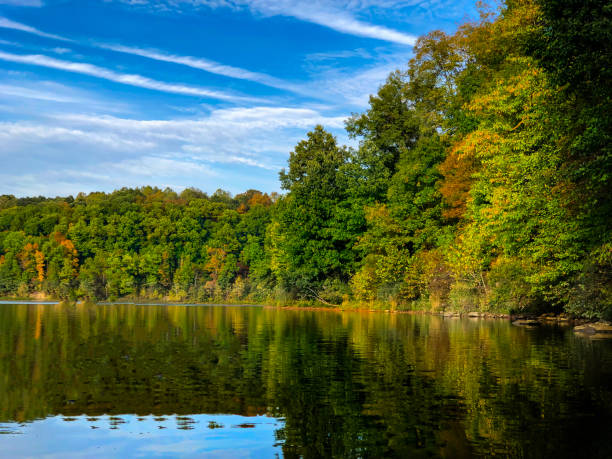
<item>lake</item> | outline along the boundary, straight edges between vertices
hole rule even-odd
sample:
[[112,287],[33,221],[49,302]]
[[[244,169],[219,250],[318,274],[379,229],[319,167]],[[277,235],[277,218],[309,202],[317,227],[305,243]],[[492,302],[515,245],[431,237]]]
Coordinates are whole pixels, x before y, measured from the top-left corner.
[[552,325],[531,329],[517,327],[504,320],[458,319],[421,315],[211,306],[1,304],[0,309],[0,455],[7,457],[442,457],[612,457],[612,340],[595,341],[573,335],[571,329]]

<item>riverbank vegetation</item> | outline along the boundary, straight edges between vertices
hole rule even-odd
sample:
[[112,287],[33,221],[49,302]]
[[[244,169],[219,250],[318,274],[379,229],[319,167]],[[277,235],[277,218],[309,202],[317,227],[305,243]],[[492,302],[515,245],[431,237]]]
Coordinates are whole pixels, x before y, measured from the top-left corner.
[[370,99],[369,109],[346,120],[346,130],[359,143],[357,148],[342,147],[321,125],[314,128],[295,148],[280,176],[283,196],[251,190],[234,196],[222,191],[209,195],[189,188],[180,193],[148,187],[64,198],[0,198],[0,295],[24,297],[38,292],[57,297],[103,299],[131,297],[202,301],[314,302],[392,307],[493,311],[562,311],[585,316],[609,317],[612,313],[612,242],[610,196],[612,128],[612,12],[607,1],[508,0],[500,11],[483,11],[478,21],[462,25],[453,36],[436,30],[419,39],[407,69],[393,72]]

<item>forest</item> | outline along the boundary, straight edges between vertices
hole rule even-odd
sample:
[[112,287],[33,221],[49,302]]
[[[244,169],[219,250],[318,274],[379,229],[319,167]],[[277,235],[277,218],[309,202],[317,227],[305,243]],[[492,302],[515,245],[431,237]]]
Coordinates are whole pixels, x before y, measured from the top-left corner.
[[584,317],[612,318],[612,245],[610,176],[612,172],[612,6],[608,0],[507,0],[499,10],[482,9],[479,20],[462,24],[452,36],[437,30],[419,38],[408,66],[389,75],[369,102],[368,110],[348,117],[345,128],[357,147],[342,146],[323,126],[315,126],[289,155],[287,168],[280,172],[281,194],[250,190],[234,196],[222,189],[210,195],[190,187],[180,192],[146,187],[55,198],[0,196],[0,297],[114,300],[125,298],[168,301],[335,305],[390,309],[563,312]]

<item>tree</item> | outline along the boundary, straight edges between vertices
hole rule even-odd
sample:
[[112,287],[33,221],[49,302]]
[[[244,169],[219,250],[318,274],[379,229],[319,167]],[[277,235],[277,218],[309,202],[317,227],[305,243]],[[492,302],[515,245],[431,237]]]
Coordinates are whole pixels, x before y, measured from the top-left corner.
[[279,239],[275,241],[282,264],[286,270],[276,272],[282,285],[289,290],[295,290],[299,295],[312,296],[314,291],[318,291],[326,279],[337,279],[341,281],[347,281],[355,266],[356,255],[352,248],[356,241],[357,229],[351,221],[350,211],[343,206],[347,198],[346,180],[342,172],[348,156],[347,151],[337,146],[335,138],[320,126],[316,126],[314,130],[308,133],[307,138],[297,144],[289,159],[289,169],[280,173],[281,186],[289,193],[279,201],[274,217],[278,225]]

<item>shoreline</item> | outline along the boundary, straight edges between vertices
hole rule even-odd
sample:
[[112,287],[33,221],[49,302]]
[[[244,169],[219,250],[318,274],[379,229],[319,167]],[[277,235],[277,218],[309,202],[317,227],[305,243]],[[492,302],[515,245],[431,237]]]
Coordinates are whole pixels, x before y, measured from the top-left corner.
[[534,321],[543,324],[578,325],[599,321],[597,318],[573,317],[565,313],[544,313],[540,314],[526,313],[511,314],[474,311],[465,312],[451,311],[433,311],[422,309],[403,310],[393,309],[371,308],[354,305],[339,306],[295,305],[275,305],[267,303],[241,302],[213,302],[207,303],[189,302],[155,301],[145,300],[139,301],[130,299],[115,301],[103,301],[97,302],[86,300],[79,300],[73,301],[48,298],[43,299],[31,298],[0,298],[0,304],[9,304],[54,305],[63,303],[72,304],[92,304],[101,306],[124,305],[149,306],[213,306],[236,307],[260,307],[268,309],[303,311],[349,312],[395,314],[426,315],[436,316],[451,319],[487,319],[504,320],[524,326],[535,325]]
[[595,318],[576,317],[572,317],[564,313],[559,314],[549,313],[544,313],[539,315],[526,313],[512,314],[494,313],[473,311],[469,312],[434,311],[422,310],[402,310],[357,308],[347,307],[299,306],[263,306],[272,309],[299,310],[326,311],[345,312],[364,312],[394,314],[425,315],[436,316],[451,319],[484,319],[505,320],[514,323],[518,321],[523,322],[516,325],[523,326],[534,325],[527,322],[536,321],[540,323],[566,325],[578,325],[600,321]]

